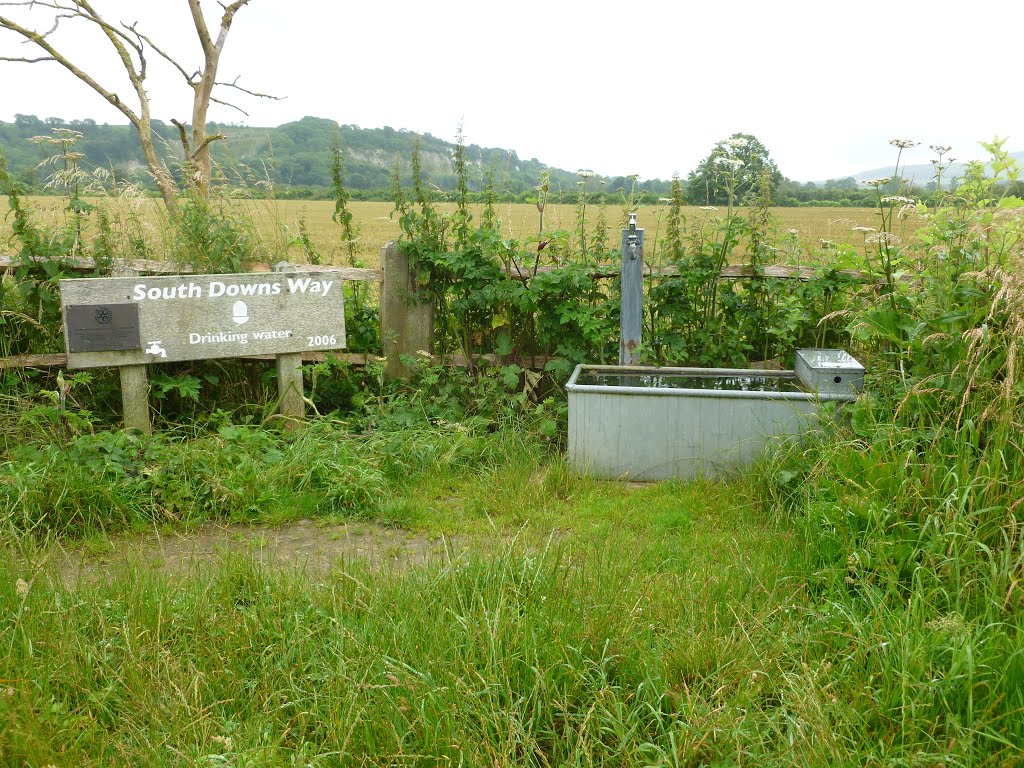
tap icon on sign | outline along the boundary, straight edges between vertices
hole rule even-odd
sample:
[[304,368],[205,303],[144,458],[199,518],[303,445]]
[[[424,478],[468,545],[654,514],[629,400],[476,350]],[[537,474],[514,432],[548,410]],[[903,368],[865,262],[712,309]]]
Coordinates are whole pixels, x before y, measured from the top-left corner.
[[157,355],[163,358],[167,358],[167,351],[161,345],[161,341],[151,341],[145,351],[146,354]]

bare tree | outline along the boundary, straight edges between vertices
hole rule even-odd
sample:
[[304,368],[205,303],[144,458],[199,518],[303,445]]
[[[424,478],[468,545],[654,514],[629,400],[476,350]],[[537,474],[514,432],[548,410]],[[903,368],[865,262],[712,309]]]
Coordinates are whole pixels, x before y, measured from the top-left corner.
[[[245,114],[238,106],[213,97],[215,86],[230,88],[252,96],[274,98],[239,86],[237,78],[228,84],[216,80],[221,55],[236,13],[251,0],[235,0],[229,4],[219,3],[222,11],[216,37],[212,35],[198,0],[186,0],[203,54],[202,69],[190,71],[138,28],[138,23],[111,23],[98,13],[89,0],[0,0],[0,8],[22,6],[35,13],[45,16],[49,26],[45,33],[25,26],[0,14],[0,27],[15,33],[42,52],[39,56],[0,56],[0,61],[28,63],[57,62],[124,114],[137,131],[143,155],[168,210],[175,213],[179,189],[156,150],[151,120],[150,100],[146,88],[148,57],[151,51],[179,72],[193,92],[190,132],[185,123],[175,119],[171,120],[178,128],[190,181],[205,196],[208,192],[211,168],[210,144],[224,135],[207,133],[207,114],[211,102],[231,107]],[[116,90],[102,84],[77,63],[72,61],[51,42],[52,34],[63,24],[89,24],[101,31],[121,61],[134,95],[130,100],[123,99]]]

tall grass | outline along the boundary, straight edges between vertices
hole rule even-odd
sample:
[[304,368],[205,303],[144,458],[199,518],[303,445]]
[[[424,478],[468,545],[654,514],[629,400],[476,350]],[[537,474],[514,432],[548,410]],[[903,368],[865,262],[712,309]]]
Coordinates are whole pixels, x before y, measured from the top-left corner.
[[[233,556],[209,572],[171,578],[129,561],[96,583],[62,584],[49,572],[10,558],[0,565],[0,720],[0,754],[11,764],[105,764],[376,765],[452,763],[494,765],[707,765],[1014,764],[1020,757],[1020,617],[989,626],[976,616],[825,578],[812,537],[749,504],[750,486],[702,483],[633,489],[575,478],[554,464],[539,479],[541,493],[529,494],[520,480],[445,475],[444,504],[471,514],[499,539],[471,554],[411,569],[372,570],[358,562],[340,563],[324,578]],[[392,492],[410,506],[438,504],[437,497],[413,486]],[[560,534],[540,536],[554,519]],[[490,499],[493,518],[476,507]]]
[[[834,754],[805,742],[794,749],[780,740],[787,725],[780,715],[786,674],[804,675],[780,639],[799,612],[778,608],[794,598],[791,560],[769,529],[733,543],[737,514],[700,519],[700,495],[717,494],[713,486],[610,489],[560,473],[545,481],[548,489],[590,508],[574,522],[580,529],[645,509],[652,515],[596,536],[561,537],[539,547],[498,543],[488,556],[472,556],[408,571],[372,572],[356,563],[342,564],[322,582],[236,558],[226,560],[209,576],[170,582],[129,564],[107,583],[68,587],[6,563],[0,567],[0,675],[9,689],[1,703],[0,755],[11,762],[97,764],[118,760],[156,766],[224,761],[235,764],[372,765],[458,763],[495,765],[694,765],[716,754],[794,764],[793,757]],[[662,542],[649,539],[652,522],[662,531]],[[467,484],[453,494],[474,493]],[[695,521],[706,533],[694,537]]]
[[1020,201],[1004,200],[994,215],[991,180],[964,192],[948,209],[938,212],[920,241],[906,246],[882,233],[876,249],[880,271],[915,270],[915,281],[887,279],[874,304],[848,318],[850,330],[871,356],[872,368],[864,395],[829,432],[797,449],[765,479],[771,505],[791,515],[802,530],[819,643],[844,670],[846,699],[870,699],[868,710],[857,706],[866,733],[879,741],[876,758],[916,763],[1019,765],[1024,756],[1024,600],[1020,588],[1024,572],[1020,510],[1024,489],[1022,452],[1024,375],[1017,362],[1024,347],[1024,283],[1021,279],[1021,225]]

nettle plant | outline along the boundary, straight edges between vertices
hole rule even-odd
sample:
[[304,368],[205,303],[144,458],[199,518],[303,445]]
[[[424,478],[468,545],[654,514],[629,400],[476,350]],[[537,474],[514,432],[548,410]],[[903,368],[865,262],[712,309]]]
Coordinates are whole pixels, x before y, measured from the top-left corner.
[[[740,208],[736,193],[744,162],[733,154],[743,148],[741,137],[723,143],[722,155],[714,160],[728,202],[723,212],[715,206],[703,206],[689,219],[681,212],[685,202],[682,183],[677,177],[673,182],[662,256],[678,273],[650,281],[648,311],[649,357],[653,362],[709,366],[743,366],[749,361],[790,356],[798,346],[843,346],[848,339],[842,328],[826,318],[847,305],[856,281],[828,266],[809,280],[782,280],[765,277],[764,268],[792,250],[793,236],[787,233],[780,239],[771,212],[771,170],[765,167]],[[739,258],[747,269],[739,279],[722,279],[723,270]]]
[[[515,356],[519,360],[545,356],[547,369],[562,380],[577,362],[606,363],[618,360],[619,283],[614,269],[620,254],[610,246],[606,212],[599,207],[593,228],[589,170],[579,172],[575,220],[570,230],[547,230],[544,221],[551,181],[543,175],[537,188],[538,234],[522,242],[503,236],[492,208],[477,223],[470,206],[471,194],[464,149],[459,143],[453,156],[457,184],[451,210],[445,211],[434,202],[437,191],[424,180],[418,149],[412,154],[412,186],[403,190],[397,165],[393,174],[394,207],[404,234],[401,245],[414,267],[421,300],[434,304],[437,353],[462,352],[471,362],[483,352]],[[797,345],[842,345],[847,339],[842,326],[822,319],[845,307],[853,283],[829,268],[813,279],[781,281],[764,277],[764,266],[776,260],[778,236],[770,211],[772,178],[767,168],[744,200],[738,198],[743,161],[733,155],[741,150],[742,136],[723,149],[719,171],[728,201],[723,214],[710,205],[688,221],[682,210],[686,200],[680,179],[674,181],[663,247],[659,253],[656,231],[649,248],[656,260],[677,268],[675,275],[648,277],[645,358],[649,362],[719,366],[789,355]],[[723,279],[722,270],[739,258],[749,267],[742,279]],[[515,366],[505,366],[504,373],[513,383]],[[636,201],[632,195],[623,201],[633,211]]]
[[[408,194],[401,186],[397,166],[392,174],[395,209],[404,236],[401,245],[414,267],[421,300],[433,302],[435,313],[435,351],[442,353],[460,352],[468,358],[472,373],[474,356],[487,352],[524,358],[539,355],[556,356],[552,368],[562,375],[578,361],[608,359],[617,345],[618,306],[614,290],[591,279],[593,268],[582,255],[583,240],[564,230],[545,231],[543,220],[549,182],[542,178],[537,202],[541,220],[538,235],[523,242],[503,236],[497,217],[486,210],[477,224],[470,206],[469,180],[462,143],[458,143],[454,159],[457,182],[453,211],[441,212],[433,199],[433,193],[423,177],[418,148],[414,149],[412,160],[412,184]],[[512,388],[520,386],[518,366],[504,366],[502,376]],[[580,192],[577,226],[583,231],[588,200],[585,190]],[[600,231],[588,247],[592,253],[602,250]],[[560,267],[550,271],[540,269],[545,266]]]

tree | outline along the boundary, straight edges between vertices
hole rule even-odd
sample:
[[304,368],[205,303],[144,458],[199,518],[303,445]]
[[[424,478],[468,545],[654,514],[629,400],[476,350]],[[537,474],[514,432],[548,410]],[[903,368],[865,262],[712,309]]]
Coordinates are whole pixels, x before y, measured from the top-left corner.
[[752,193],[757,191],[761,175],[766,168],[769,172],[770,190],[773,196],[783,178],[765,146],[752,134],[736,133],[726,139],[717,143],[711,153],[687,176],[686,187],[687,202],[694,205],[727,205],[731,203],[741,203]]
[[[178,131],[184,155],[187,181],[203,195],[207,195],[212,166],[209,145],[224,135],[207,133],[207,115],[211,101],[242,110],[213,96],[215,86],[232,88],[252,96],[274,98],[240,87],[236,81],[227,83],[216,81],[222,52],[236,13],[251,0],[237,0],[221,7],[220,25],[216,37],[212,36],[199,0],[186,0],[203,55],[201,69],[188,70],[138,28],[138,23],[111,23],[95,10],[90,0],[0,0],[0,7],[27,7],[21,15],[42,16],[48,26],[41,32],[0,14],[0,27],[20,36],[43,52],[39,57],[0,55],[0,61],[34,64],[53,61],[59,64],[121,112],[136,130],[144,158],[169,212],[175,213],[177,205],[178,187],[156,150],[149,95],[146,90],[148,56],[154,55],[179,72],[193,92],[190,136],[186,124],[178,120],[172,120]],[[122,97],[115,88],[101,83],[84,68],[64,55],[50,40],[54,32],[63,25],[90,26],[104,37],[120,59],[133,94],[130,100]]]

